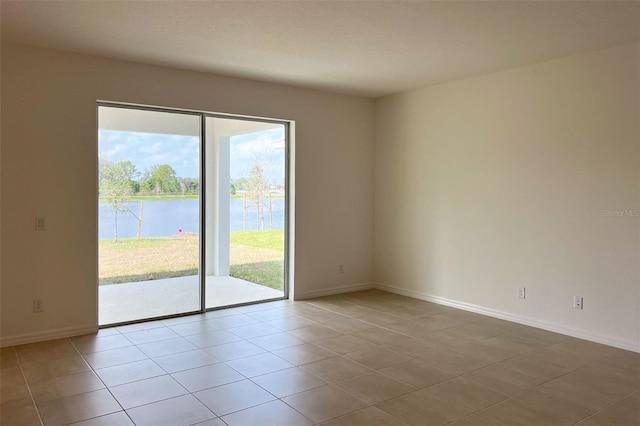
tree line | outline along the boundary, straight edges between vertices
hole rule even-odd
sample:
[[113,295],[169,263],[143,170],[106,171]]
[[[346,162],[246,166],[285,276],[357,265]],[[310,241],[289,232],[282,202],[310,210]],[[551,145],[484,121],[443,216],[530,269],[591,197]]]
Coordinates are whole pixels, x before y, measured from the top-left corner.
[[111,205],[114,210],[115,242],[118,240],[118,213],[129,213],[138,219],[138,237],[139,239],[142,223],[142,206],[138,216],[123,203],[130,197],[137,195],[190,195],[199,193],[199,179],[178,177],[174,169],[169,164],[153,165],[142,173],[138,172],[136,166],[130,161],[123,161],[115,162],[101,158],[99,162],[99,197]]
[[195,178],[177,176],[175,171],[169,164],[154,165],[140,173],[131,161],[123,161],[115,162],[105,159],[99,159],[99,188],[100,198],[108,199],[114,196],[125,198],[136,195],[197,195],[199,191],[199,180]]
[[[118,238],[118,213],[130,213],[139,220],[139,236],[142,223],[142,207],[139,215],[130,210],[124,203],[129,198],[135,195],[198,195],[200,188],[199,180],[194,178],[178,177],[174,169],[169,164],[153,165],[140,174],[132,162],[127,160],[116,162],[101,158],[99,162],[99,198],[110,204],[114,210],[115,242]],[[265,217],[267,210],[272,217],[270,192],[277,184],[270,185],[268,175],[266,160],[256,155],[250,168],[248,176],[231,181],[230,188],[231,195],[241,190],[245,195],[245,222],[246,224],[247,207],[254,209],[256,212],[257,230],[265,229]]]

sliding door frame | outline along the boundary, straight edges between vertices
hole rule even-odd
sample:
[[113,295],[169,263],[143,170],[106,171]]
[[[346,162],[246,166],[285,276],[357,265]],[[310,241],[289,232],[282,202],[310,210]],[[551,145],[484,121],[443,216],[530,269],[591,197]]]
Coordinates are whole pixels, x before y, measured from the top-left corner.
[[[195,110],[163,107],[98,100],[96,107],[96,144],[98,140],[97,133],[99,129],[98,114],[99,107],[106,107],[169,113],[197,116],[200,118],[200,127],[199,148],[200,161],[199,226],[199,255],[198,276],[200,292],[200,309],[186,312],[103,325],[99,325],[99,328],[107,328],[125,325],[192,315],[217,310],[288,299],[290,298],[290,201],[291,197],[290,190],[290,161],[291,121],[285,120]],[[284,216],[284,260],[283,265],[284,271],[283,296],[279,297],[208,308],[206,306],[206,275],[204,270],[206,266],[206,190],[207,186],[206,177],[206,118],[217,118],[269,123],[283,125],[284,129],[285,173],[284,177],[285,185]],[[97,314],[99,311],[99,291],[97,297]],[[96,273],[96,284],[98,284],[98,273]],[[96,246],[99,238],[96,233]]]

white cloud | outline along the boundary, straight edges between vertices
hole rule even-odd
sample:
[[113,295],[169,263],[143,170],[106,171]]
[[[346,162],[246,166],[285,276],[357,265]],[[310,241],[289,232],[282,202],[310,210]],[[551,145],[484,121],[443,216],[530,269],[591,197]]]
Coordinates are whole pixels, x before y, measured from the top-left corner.
[[166,153],[157,154],[150,157],[152,162],[155,164],[165,164],[165,163],[169,164],[173,161],[175,161],[175,156],[173,153],[169,153],[165,152]]
[[198,139],[194,139],[189,141],[185,144],[183,142],[183,148],[182,146],[181,152],[184,154],[193,154],[197,155],[199,153],[200,145]]
[[119,144],[114,147],[105,151],[102,152],[101,155],[107,157],[115,157],[127,150],[127,146],[125,145]]
[[162,149],[163,144],[159,142],[157,142],[150,145],[147,144],[143,145],[139,148],[139,152],[144,153],[156,153],[161,151]]
[[283,150],[279,148],[278,143],[284,141],[273,138],[268,135],[262,135],[257,138],[247,141],[233,143],[231,149],[231,155],[232,163],[236,163],[239,167],[239,171],[236,167],[232,167],[236,172],[247,173],[251,165],[256,158],[264,161],[269,164],[270,168],[277,167],[278,160],[282,157]]

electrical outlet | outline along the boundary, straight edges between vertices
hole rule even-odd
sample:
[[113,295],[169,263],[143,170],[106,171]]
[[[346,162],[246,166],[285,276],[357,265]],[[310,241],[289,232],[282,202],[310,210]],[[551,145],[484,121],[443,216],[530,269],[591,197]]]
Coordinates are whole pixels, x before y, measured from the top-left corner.
[[573,304],[573,308],[576,309],[582,310],[583,308],[583,298],[580,296],[574,296]]
[[339,272],[340,274],[344,274],[344,265],[342,264],[340,265],[339,266]]
[[525,286],[522,286],[518,287],[518,297],[521,299],[525,299],[526,295],[526,288]]
[[43,300],[41,299],[33,299],[33,312],[35,313],[44,312],[44,307]]
[[45,218],[43,217],[36,217],[35,220],[35,230],[38,231],[44,231],[46,230],[45,223]]

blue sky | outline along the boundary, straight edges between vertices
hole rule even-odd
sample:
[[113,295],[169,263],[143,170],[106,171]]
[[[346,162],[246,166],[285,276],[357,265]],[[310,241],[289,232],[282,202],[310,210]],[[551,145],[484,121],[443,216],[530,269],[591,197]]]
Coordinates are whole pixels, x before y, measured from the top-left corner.
[[[141,174],[152,165],[167,164],[171,165],[180,177],[198,177],[199,171],[199,142],[197,137],[189,136],[157,134],[103,130],[99,130],[99,157],[114,161],[130,160]],[[282,182],[284,178],[284,150],[273,147],[284,138],[283,127],[231,137],[231,157],[230,170],[231,178],[235,179],[247,176],[254,156],[258,155],[264,157],[270,181]]]

